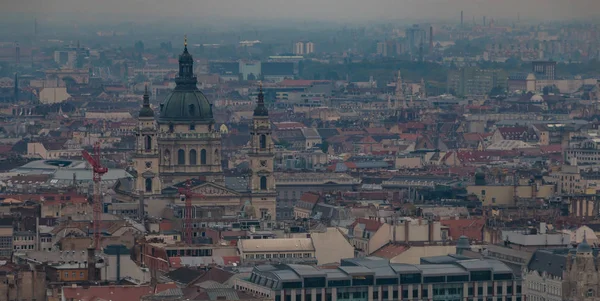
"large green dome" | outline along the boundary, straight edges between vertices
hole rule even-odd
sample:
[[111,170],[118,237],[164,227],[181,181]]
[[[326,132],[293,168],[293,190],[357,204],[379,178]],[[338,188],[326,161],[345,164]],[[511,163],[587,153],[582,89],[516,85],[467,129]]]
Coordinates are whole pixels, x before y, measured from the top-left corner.
[[193,59],[187,48],[187,41],[183,52],[179,58],[179,72],[177,78],[175,79],[176,85],[175,89],[168,95],[160,107],[160,113],[158,121],[162,123],[171,122],[178,123],[182,122],[197,123],[214,123],[212,110],[212,106],[202,92],[197,87],[197,80],[193,73]]
[[159,117],[159,121],[164,122],[212,122],[213,120],[212,106],[211,105],[203,93],[197,89],[189,90],[180,90],[175,88],[166,98],[164,103],[161,105],[161,109]]

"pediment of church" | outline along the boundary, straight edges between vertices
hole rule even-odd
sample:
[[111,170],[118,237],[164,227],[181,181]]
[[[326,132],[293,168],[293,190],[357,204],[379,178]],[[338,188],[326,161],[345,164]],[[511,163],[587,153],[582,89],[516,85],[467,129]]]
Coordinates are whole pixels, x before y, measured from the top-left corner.
[[202,184],[195,187],[191,188],[195,194],[201,194],[207,196],[239,196],[239,193],[233,190],[231,190],[226,187],[211,182],[207,182]]

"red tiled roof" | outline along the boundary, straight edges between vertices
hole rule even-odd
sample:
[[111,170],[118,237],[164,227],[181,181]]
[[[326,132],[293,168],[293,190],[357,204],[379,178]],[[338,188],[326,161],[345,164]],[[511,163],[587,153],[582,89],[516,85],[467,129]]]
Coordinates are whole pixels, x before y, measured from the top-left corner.
[[420,136],[419,134],[415,134],[403,133],[404,134],[399,134],[399,137],[404,140],[411,141],[417,141],[417,140]]
[[467,141],[480,141],[480,140],[493,135],[491,134],[493,133],[464,133],[463,135],[463,139]]
[[229,266],[233,265],[235,262],[235,264],[239,264],[241,261],[240,256],[225,256],[221,257],[223,258],[224,265]]
[[281,122],[279,123],[274,123],[274,125],[277,129],[281,130],[288,129],[294,129],[305,128],[307,127],[303,124],[298,122]]
[[545,154],[552,153],[562,153],[562,145],[558,144],[554,144],[552,145],[546,145],[540,146],[540,150]]
[[482,241],[482,229],[485,224],[485,220],[481,219],[450,219],[446,220],[440,220],[441,225],[445,226],[449,228],[449,235],[454,239],[452,240],[457,240],[460,236],[465,235],[471,240]]
[[350,226],[353,228],[357,225],[362,224],[360,225],[364,225],[366,231],[376,232],[383,224],[377,220],[361,218],[359,218],[355,220],[355,222]]
[[181,262],[181,258],[179,257],[169,257],[169,263],[171,268],[178,268],[182,267]]
[[76,287],[63,287],[63,297],[68,300],[70,299],[82,301],[96,301],[100,300],[123,301],[141,300],[143,296],[152,294],[178,287],[174,284],[160,284],[162,285],[157,285],[155,289],[150,286],[92,286],[84,288],[80,286]]
[[371,254],[371,256],[374,256],[382,258],[391,259],[399,255],[410,248],[409,246],[401,245],[390,243],[389,243]]
[[301,201],[312,204],[316,204],[319,200],[320,196],[317,194],[310,192],[304,192],[300,198]]

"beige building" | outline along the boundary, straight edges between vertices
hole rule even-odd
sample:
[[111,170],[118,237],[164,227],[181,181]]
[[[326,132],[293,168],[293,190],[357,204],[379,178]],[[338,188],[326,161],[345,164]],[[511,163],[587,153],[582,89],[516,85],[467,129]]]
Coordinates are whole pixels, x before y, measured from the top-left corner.
[[398,219],[394,225],[385,222],[375,219],[370,219],[358,218],[349,228],[348,236],[351,244],[355,247],[357,256],[369,256],[389,243],[401,243],[408,244],[416,242],[422,243],[426,242],[430,243],[437,242],[442,240],[442,228],[439,221],[432,221],[420,219],[402,218]]
[[311,263],[316,264],[316,251],[311,238],[276,238],[274,239],[243,239],[238,241],[238,250],[242,263],[249,264],[260,262],[269,261],[291,263]]
[[16,231],[15,231],[13,235],[13,248],[15,252],[19,252],[19,250],[29,250],[31,251],[36,249],[36,234],[32,232],[22,231],[24,232]]
[[521,184],[517,186],[511,185],[471,185],[467,187],[467,194],[474,195],[482,202],[484,206],[516,206],[515,200],[520,199],[549,199],[554,196],[555,190],[554,185],[537,183],[530,185],[525,185]]
[[56,87],[52,88],[42,88],[42,89],[39,93],[39,97],[40,103],[45,104],[51,104],[60,103],[65,101],[71,97],[67,92],[67,91],[66,87]]
[[46,147],[43,143],[37,142],[29,142],[27,145],[27,157],[36,157],[44,159],[70,158],[81,158],[82,148],[75,148],[71,149],[60,147],[56,148],[53,146]]

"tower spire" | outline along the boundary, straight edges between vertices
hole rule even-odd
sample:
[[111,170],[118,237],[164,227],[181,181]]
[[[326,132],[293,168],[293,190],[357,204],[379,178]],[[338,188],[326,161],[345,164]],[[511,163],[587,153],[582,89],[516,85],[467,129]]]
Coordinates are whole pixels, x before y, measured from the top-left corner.
[[254,116],[268,116],[268,111],[264,103],[264,97],[262,83],[263,82],[259,81],[259,92],[257,97],[258,101],[257,102],[257,106],[254,111]]
[[142,107],[139,114],[139,117],[154,117],[154,112],[150,106],[149,93],[148,89],[148,85],[145,85],[145,91],[143,97],[143,102]]
[[184,48],[187,49],[187,35],[184,35]]

